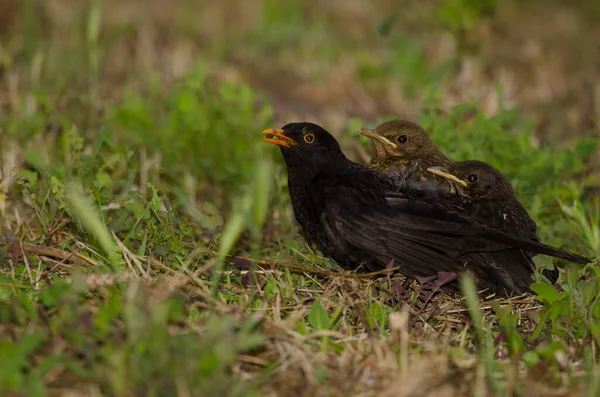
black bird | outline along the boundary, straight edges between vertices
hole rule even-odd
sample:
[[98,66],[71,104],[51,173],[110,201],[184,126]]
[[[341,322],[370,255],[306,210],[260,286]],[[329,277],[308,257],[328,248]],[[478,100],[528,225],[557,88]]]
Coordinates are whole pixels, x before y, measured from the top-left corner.
[[[470,215],[479,221],[517,237],[539,242],[536,224],[527,211],[517,198],[512,185],[506,176],[500,171],[488,163],[475,160],[470,160],[453,163],[445,167],[432,167],[427,170],[435,175],[446,179],[448,191],[459,196],[464,199],[462,205]],[[546,270],[542,272],[552,283],[556,282],[558,275],[558,268],[551,270]],[[536,253],[524,252],[533,267],[531,260]],[[523,260],[519,255],[513,255],[513,261]],[[511,260],[508,256],[505,260]]]
[[[289,123],[281,129],[270,129],[263,131],[263,140],[279,146],[287,166],[289,191],[296,217],[307,241],[320,249],[324,255],[347,269],[381,270],[393,259],[400,267],[400,272],[409,277],[434,276],[440,271],[460,273],[466,270],[473,274],[480,287],[504,296],[506,288],[511,293],[511,282],[493,277],[485,268],[489,263],[472,261],[465,255],[475,252],[493,252],[517,247],[551,255],[570,258],[581,263],[588,263],[586,258],[530,240],[519,239],[484,225],[469,217],[462,208],[443,198],[446,193],[436,184],[428,183],[426,189],[421,182],[416,188],[404,174],[394,179],[351,161],[343,154],[338,143],[332,135],[315,123]],[[445,288],[457,291],[457,286],[450,284]]]

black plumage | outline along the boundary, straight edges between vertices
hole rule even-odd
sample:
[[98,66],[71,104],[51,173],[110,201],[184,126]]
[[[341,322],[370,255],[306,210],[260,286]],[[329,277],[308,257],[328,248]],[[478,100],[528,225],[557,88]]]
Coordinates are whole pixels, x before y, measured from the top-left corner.
[[[423,182],[414,183],[403,174],[394,178],[373,171],[346,158],[334,137],[318,125],[310,123],[290,123],[279,129],[265,130],[263,140],[279,146],[287,166],[289,191],[296,217],[307,241],[317,246],[324,254],[346,269],[374,270],[384,268],[393,258],[403,274],[411,278],[436,275],[440,271],[460,273],[466,270],[473,274],[479,286],[502,295],[511,291],[511,282],[495,278],[485,268],[489,264],[468,258],[469,253],[495,252],[516,247],[544,253],[566,255],[587,262],[584,258],[529,240],[522,240],[481,224],[465,213],[439,185]],[[456,291],[456,286],[448,285]]]

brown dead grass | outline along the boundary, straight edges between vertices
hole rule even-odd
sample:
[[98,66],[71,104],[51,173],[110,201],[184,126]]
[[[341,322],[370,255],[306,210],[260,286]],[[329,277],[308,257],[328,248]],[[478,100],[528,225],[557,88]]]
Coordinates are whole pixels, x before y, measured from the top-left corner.
[[[219,300],[211,300],[209,283],[194,276],[170,269],[156,260],[124,252],[129,261],[151,271],[145,275],[132,269],[117,276],[91,273],[84,276],[89,292],[101,296],[108,296],[107,288],[117,283],[126,282],[134,290],[139,283],[149,290],[149,299],[159,302],[175,294],[196,297],[201,310],[245,316],[260,316],[262,330],[268,338],[266,349],[252,355],[241,355],[232,370],[236,375],[249,380],[256,379],[268,363],[274,363],[270,377],[263,381],[262,390],[266,396],[440,396],[454,397],[490,394],[481,363],[472,352],[455,357],[448,354],[448,346],[467,346],[466,333],[470,326],[462,300],[450,294],[438,294],[413,328],[409,326],[416,312],[415,306],[409,302],[390,315],[390,337],[383,338],[370,331],[365,316],[365,304],[376,301],[388,303],[393,299],[387,277],[377,279],[351,278],[332,274],[328,276],[304,274],[317,281],[318,288],[294,292],[294,304],[283,306],[279,295],[262,308],[244,312]],[[11,255],[10,267],[25,262],[48,270],[39,279],[66,277],[79,265],[89,266],[93,259],[81,263],[77,255],[68,256],[57,254],[55,248],[26,245],[26,255]],[[294,331],[296,322],[308,314],[312,301],[317,298],[329,313],[341,308],[340,329],[317,331],[305,336]],[[96,396],[100,392],[97,385],[62,368],[48,382],[50,395],[73,395]],[[540,377],[545,370],[519,368],[514,375],[526,381],[528,396],[571,396],[574,391],[566,385],[550,389]],[[268,279],[284,283],[282,270],[270,267],[254,271],[256,285],[245,288],[226,286],[231,292],[241,294],[240,308],[244,306],[243,297],[253,293],[264,296],[260,286]],[[539,309],[532,296],[509,300],[518,314],[522,333],[534,326],[526,313]],[[341,354],[319,349],[320,339],[327,335],[332,343],[344,346]],[[183,330],[179,327],[172,332],[200,332],[198,325],[190,323]],[[326,380],[320,380],[316,370],[319,365],[326,370]],[[481,307],[487,317],[491,315],[488,305],[483,302]],[[409,346],[422,353],[408,355]],[[496,358],[501,361],[510,360],[501,354]],[[13,242],[10,254],[20,245]]]

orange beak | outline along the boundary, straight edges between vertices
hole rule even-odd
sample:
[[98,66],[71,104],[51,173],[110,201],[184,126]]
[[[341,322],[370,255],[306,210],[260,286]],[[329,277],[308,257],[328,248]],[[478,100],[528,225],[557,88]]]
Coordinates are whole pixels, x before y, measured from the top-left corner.
[[271,128],[263,131],[262,132],[265,136],[262,137],[262,140],[268,143],[289,148],[293,146],[297,145],[297,142],[293,139],[289,137],[285,134],[284,130]]

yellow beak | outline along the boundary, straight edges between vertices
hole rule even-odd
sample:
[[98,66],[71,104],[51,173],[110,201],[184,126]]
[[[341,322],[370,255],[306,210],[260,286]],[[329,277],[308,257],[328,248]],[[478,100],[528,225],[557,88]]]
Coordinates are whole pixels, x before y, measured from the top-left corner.
[[374,129],[366,128],[361,128],[358,132],[362,135],[378,141],[391,147],[395,149],[397,149],[397,145],[393,142],[388,139],[377,133],[376,133]]
[[441,177],[458,183],[465,187],[469,186],[468,185],[467,182],[453,175],[441,170],[439,167],[430,167],[426,170],[433,174]]

